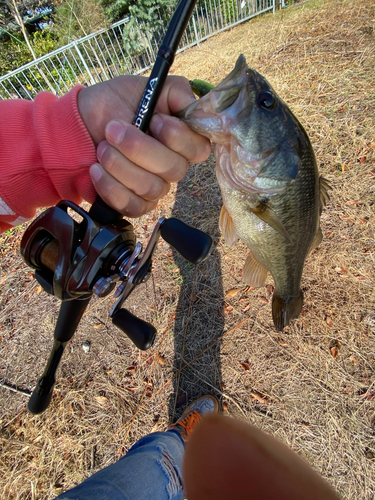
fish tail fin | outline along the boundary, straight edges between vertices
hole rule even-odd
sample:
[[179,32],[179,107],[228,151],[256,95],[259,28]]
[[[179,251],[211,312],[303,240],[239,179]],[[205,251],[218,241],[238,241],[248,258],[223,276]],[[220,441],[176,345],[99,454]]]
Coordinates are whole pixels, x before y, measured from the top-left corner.
[[272,311],[273,321],[275,326],[278,331],[282,331],[290,322],[294,318],[298,317],[301,311],[303,303],[303,293],[301,289],[298,295],[294,297],[289,297],[286,299],[283,298],[274,293],[272,303]]

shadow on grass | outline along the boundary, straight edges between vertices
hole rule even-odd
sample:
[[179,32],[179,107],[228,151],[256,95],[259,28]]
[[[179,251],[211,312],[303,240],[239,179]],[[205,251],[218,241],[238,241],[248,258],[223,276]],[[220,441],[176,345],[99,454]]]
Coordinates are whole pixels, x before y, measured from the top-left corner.
[[[222,336],[224,328],[223,305],[223,291],[220,256],[215,246],[212,253],[206,260],[197,266],[193,266],[184,260],[178,253],[174,251],[174,260],[181,277],[181,288],[177,307],[174,334],[174,369],[175,373],[188,364],[174,380],[174,390],[169,403],[169,418],[172,423],[179,417],[188,404],[208,393],[220,398],[222,379],[220,361],[220,342],[214,343]],[[184,222],[208,233],[215,240],[219,236],[218,222],[221,205],[221,195],[216,181],[214,160],[212,156],[208,161],[191,167],[186,177],[179,183],[172,214]]]

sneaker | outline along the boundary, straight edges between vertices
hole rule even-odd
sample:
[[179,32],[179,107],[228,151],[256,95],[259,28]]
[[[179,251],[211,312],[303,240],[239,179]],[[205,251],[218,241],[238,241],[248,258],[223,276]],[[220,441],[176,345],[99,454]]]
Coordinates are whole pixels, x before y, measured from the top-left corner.
[[182,437],[185,442],[187,441],[189,436],[195,427],[197,423],[201,420],[202,416],[207,413],[217,413],[219,406],[217,399],[211,395],[207,395],[198,399],[189,405],[185,410],[181,417],[173,424],[167,429],[175,429],[179,431]]

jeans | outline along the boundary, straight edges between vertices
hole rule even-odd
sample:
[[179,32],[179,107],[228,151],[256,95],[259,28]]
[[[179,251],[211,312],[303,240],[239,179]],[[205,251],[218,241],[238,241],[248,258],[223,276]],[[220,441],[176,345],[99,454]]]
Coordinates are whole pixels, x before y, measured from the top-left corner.
[[163,432],[158,432],[147,435],[134,444],[127,454],[115,463],[99,471],[74,488],[60,495],[56,500],[184,500],[182,477],[182,464],[184,452],[184,443],[179,432],[174,429]]

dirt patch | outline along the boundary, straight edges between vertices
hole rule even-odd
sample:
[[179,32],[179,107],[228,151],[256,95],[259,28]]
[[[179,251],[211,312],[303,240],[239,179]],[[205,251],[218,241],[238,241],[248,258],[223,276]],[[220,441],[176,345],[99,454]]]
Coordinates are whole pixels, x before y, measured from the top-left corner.
[[[182,412],[185,403],[205,393],[216,394],[228,414],[246,420],[279,438],[304,457],[347,499],[373,499],[375,492],[375,387],[374,200],[375,178],[374,7],[372,1],[312,1],[264,16],[216,36],[177,57],[172,72],[217,83],[231,70],[240,52],[245,55],[249,64],[265,76],[296,114],[310,135],[321,171],[333,184],[331,199],[322,216],[323,242],[306,261],[302,284],[306,301],[301,316],[281,333],[274,331],[271,314],[272,279],[261,289],[249,290],[240,280],[246,251],[242,244],[228,250],[217,228],[221,199],[215,176],[214,158],[198,165],[192,165],[186,178],[160,203],[156,212],[135,222],[138,239],[145,240],[158,217],[173,215],[213,235],[216,250],[208,260],[195,269],[174,253],[167,244],[158,247],[152,280],[132,297],[126,306],[158,328],[158,341],[147,353],[140,353],[112,324],[107,314],[113,299],[93,300],[62,360],[52,405],[42,416],[34,417],[26,412],[27,395],[2,386],[0,488],[6,498],[50,498],[82,481],[85,477],[116,460],[138,439],[151,431],[162,430]],[[1,236],[0,365],[2,382],[30,392],[48,357],[59,303],[41,292],[17,253],[24,227]],[[88,354],[81,347],[86,341],[91,342]]]

